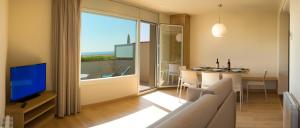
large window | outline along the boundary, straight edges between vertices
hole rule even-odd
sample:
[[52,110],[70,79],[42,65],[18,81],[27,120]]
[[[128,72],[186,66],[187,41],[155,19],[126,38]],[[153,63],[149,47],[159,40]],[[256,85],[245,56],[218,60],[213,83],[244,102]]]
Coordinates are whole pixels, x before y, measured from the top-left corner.
[[81,80],[92,79],[106,78],[111,77],[129,75],[135,73],[135,58],[136,36],[136,31],[137,21],[128,19],[120,18],[98,14],[96,13],[82,12],[81,15],[81,74],[80,76]]

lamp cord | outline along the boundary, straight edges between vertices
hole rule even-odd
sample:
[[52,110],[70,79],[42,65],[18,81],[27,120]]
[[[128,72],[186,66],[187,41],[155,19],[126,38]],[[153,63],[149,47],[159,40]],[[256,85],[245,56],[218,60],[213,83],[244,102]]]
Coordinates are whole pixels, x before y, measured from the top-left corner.
[[219,25],[221,22],[221,8],[223,7],[223,3],[222,5],[221,0],[219,0],[218,9],[219,17],[218,21],[219,19]]

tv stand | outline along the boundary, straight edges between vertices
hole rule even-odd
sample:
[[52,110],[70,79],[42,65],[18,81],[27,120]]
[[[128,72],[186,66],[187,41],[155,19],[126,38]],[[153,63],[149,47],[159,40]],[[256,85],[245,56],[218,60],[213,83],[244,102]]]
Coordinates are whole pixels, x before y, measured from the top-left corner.
[[[24,128],[26,124],[30,123],[30,122],[39,117],[43,115],[48,112],[54,113],[53,112],[52,110],[55,108],[55,102],[56,94],[52,91],[47,91],[42,93],[41,92],[40,96],[33,98],[22,103],[23,102],[8,104],[6,107],[6,113],[7,115],[11,115],[13,118],[14,123],[13,121],[14,128]],[[22,108],[21,106],[23,103],[27,104]]]
[[27,97],[20,100],[18,100],[18,102],[23,103],[25,103],[30,100],[36,98],[34,97],[38,97],[42,94],[37,93],[39,94],[35,94]]

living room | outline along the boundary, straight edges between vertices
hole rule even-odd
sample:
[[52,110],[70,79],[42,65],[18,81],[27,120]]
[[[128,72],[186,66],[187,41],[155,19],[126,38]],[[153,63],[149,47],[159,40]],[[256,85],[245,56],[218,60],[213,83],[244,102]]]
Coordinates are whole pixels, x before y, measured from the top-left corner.
[[[238,92],[233,91],[232,96],[236,95],[237,97],[234,107],[229,103],[223,105],[234,109],[234,113],[227,113],[228,118],[235,122],[227,125],[235,127],[281,127],[285,124],[283,114],[284,101],[282,100],[284,92],[288,92],[299,102],[299,90],[297,77],[299,73],[298,44],[299,39],[298,35],[300,27],[296,24],[300,17],[298,13],[299,0],[276,0],[216,1],[192,0],[186,1],[172,0],[67,0],[63,2],[56,0],[1,0],[0,7],[1,20],[0,25],[0,86],[1,94],[0,117],[7,115],[13,116],[10,108],[10,104],[22,104],[28,107],[30,102],[12,99],[14,69],[25,66],[33,66],[39,64],[45,64],[44,91],[40,91],[41,95],[28,100],[32,100],[42,96],[44,92],[53,92],[54,104],[52,112],[39,115],[22,126],[31,127],[164,127],[162,122],[158,123],[162,119],[173,119],[170,114],[180,110],[189,103],[194,88],[206,89],[203,84],[204,78],[202,72],[208,70],[218,74],[218,79],[225,78],[224,72],[231,72],[235,74],[240,74],[241,88]],[[180,85],[181,66],[197,74],[199,85],[185,89]],[[263,80],[264,86],[248,86],[249,82]],[[212,123],[214,118],[210,122],[195,127],[218,127]],[[226,98],[231,99],[231,90]],[[231,119],[229,114],[234,114]],[[172,74],[173,68],[176,73]],[[187,124],[182,126],[191,126]]]

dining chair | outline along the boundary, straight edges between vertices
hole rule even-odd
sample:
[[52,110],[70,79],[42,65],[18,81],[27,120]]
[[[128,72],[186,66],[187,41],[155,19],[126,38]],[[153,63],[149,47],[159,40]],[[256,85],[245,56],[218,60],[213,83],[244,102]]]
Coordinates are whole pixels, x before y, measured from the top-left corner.
[[267,93],[266,84],[265,80],[266,82],[266,78],[268,71],[266,70],[265,69],[263,79],[261,80],[251,80],[247,81],[246,87],[247,91],[247,101],[248,103],[249,88],[249,86],[253,85],[262,86],[264,87],[265,99],[267,99]]
[[168,79],[167,77],[168,84],[169,86],[169,80],[171,75],[172,83],[172,85],[174,81],[174,77],[176,77],[180,75],[179,69],[180,65],[178,64],[169,64],[168,67]]
[[182,71],[186,70],[186,66],[180,66],[179,69],[179,74],[180,72],[178,79],[177,91],[177,95],[180,87],[180,85],[182,75],[181,71]]
[[181,80],[179,90],[179,97],[181,97],[181,93],[184,87],[191,88],[191,87],[194,88],[198,88],[200,84],[199,83],[197,73],[194,71],[182,70],[181,73]]
[[220,73],[214,72],[203,72],[201,73],[202,79],[201,88],[206,89],[210,86],[214,84],[215,83],[220,80]]
[[239,92],[240,96],[240,111],[242,110],[243,96],[243,90],[242,81],[241,74],[239,73],[223,73],[222,76],[222,78],[231,78],[232,80],[233,89],[235,92]]

